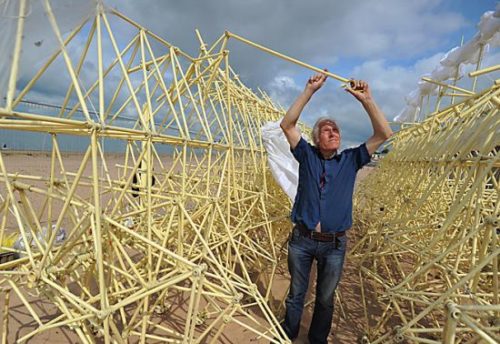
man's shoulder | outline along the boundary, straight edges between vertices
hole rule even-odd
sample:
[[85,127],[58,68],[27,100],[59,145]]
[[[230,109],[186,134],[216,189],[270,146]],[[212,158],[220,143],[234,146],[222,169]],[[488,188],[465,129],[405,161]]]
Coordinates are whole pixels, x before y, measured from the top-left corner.
[[301,137],[299,141],[295,147],[290,149],[292,154],[299,163],[300,164],[310,160],[312,156],[316,155],[315,154],[315,148],[302,137]]
[[317,150],[315,146],[311,145],[305,138],[301,136],[301,137],[295,148],[295,150],[300,149],[310,152],[314,152]]
[[367,152],[366,143],[361,143],[361,144],[344,149],[340,154],[339,152],[339,159],[356,159],[357,156],[368,154]]
[[365,165],[370,161],[371,157],[366,147],[366,143],[359,144],[361,145],[348,148],[342,151],[341,156],[341,160],[348,161],[352,161],[356,165],[358,169]]

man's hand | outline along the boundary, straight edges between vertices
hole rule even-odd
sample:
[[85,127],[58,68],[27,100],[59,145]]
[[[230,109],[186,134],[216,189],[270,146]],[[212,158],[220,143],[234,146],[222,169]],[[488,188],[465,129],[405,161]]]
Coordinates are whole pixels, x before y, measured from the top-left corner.
[[[310,92],[312,94],[322,87],[325,82],[327,77],[326,75],[322,73],[318,73],[310,77],[306,85],[305,90],[306,92]],[[327,71],[326,68],[325,71]]]
[[371,92],[369,86],[365,81],[359,80],[351,80],[350,79],[349,84],[350,87],[344,89],[348,92],[353,95],[356,99],[362,103],[373,100],[372,99],[372,97]]

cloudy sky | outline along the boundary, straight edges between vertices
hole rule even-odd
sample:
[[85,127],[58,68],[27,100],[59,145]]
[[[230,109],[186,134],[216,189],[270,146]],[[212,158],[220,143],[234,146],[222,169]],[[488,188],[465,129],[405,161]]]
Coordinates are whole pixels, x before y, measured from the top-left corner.
[[[477,31],[476,25],[484,12],[495,10],[498,1],[490,0],[275,0],[104,0],[107,6],[115,8],[186,52],[196,56],[200,47],[194,29],[199,29],[205,41],[211,43],[227,30],[295,58],[345,77],[368,80],[377,101],[389,120],[397,115],[404,106],[404,97],[416,87],[419,77],[432,71],[445,52],[460,44],[462,37],[467,42]],[[306,81],[312,72],[249,47],[237,41],[232,41],[228,46],[231,64],[245,84],[254,89],[259,87],[267,92],[278,103],[287,108],[303,88]],[[311,125],[318,116],[331,115],[337,118],[343,131],[343,147],[362,143],[371,133],[371,126],[366,115],[357,101],[340,88],[340,82],[330,79],[323,89],[319,91],[304,110],[302,120]],[[497,64],[500,59],[500,55],[497,49],[490,52],[484,64]]]
[[[182,49],[196,55],[199,48],[194,29],[198,28],[206,42],[212,42],[227,30],[300,60],[348,78],[367,79],[379,104],[390,120],[404,108],[404,97],[415,88],[420,76],[431,72],[445,52],[460,44],[463,35],[465,42],[477,32],[476,26],[482,14],[487,11],[494,11],[497,4],[494,0],[322,0],[212,0],[208,1],[190,0],[145,0],[141,1],[125,0],[107,0],[106,3],[138,21]],[[260,87],[268,93],[286,109],[302,89],[311,71],[248,47],[236,40],[229,44],[231,63],[245,84],[253,88]],[[344,147],[363,142],[371,133],[371,127],[367,117],[359,105],[351,96],[341,89],[339,81],[329,80],[327,85],[316,94],[304,111],[302,119],[311,126],[317,116],[331,115],[337,118],[343,130]]]
[[[388,118],[392,119],[404,106],[404,97],[415,88],[420,76],[433,70],[445,52],[460,44],[462,37],[467,42],[477,31],[476,26],[483,12],[495,10],[498,1],[490,0],[343,0],[339,1],[327,0],[256,0],[238,1],[221,0],[199,1],[191,0],[175,1],[171,0],[115,1],[109,0],[105,2],[138,21],[185,51],[196,54],[199,49],[194,31],[198,27],[206,42],[212,42],[227,30],[318,67],[327,68],[334,73],[346,77],[366,79],[372,87],[376,99]],[[229,46],[231,62],[244,82],[252,88],[259,86],[266,91],[286,109],[302,89],[311,71],[245,46],[234,40]],[[329,80],[326,86],[316,94],[303,112],[303,120],[311,125],[317,116],[328,114],[337,118],[343,129],[344,147],[362,142],[371,134],[371,127],[363,110],[351,96],[341,89],[339,81]],[[494,49],[485,63],[496,64],[500,60]]]

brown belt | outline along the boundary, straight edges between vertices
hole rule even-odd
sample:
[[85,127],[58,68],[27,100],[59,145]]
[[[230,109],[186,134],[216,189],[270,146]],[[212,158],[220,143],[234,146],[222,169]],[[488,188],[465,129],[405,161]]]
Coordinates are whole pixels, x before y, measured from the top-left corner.
[[307,228],[302,224],[296,224],[296,228],[297,228],[301,236],[303,236],[309,238],[313,240],[324,242],[331,242],[335,241],[336,238],[341,237],[345,235],[345,231],[337,232],[330,232],[328,233],[312,231]]

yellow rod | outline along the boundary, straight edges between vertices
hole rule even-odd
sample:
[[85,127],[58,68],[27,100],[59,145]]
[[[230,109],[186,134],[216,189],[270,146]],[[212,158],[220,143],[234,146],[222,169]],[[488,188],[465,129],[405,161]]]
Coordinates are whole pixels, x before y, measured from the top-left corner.
[[226,31],[226,36],[233,38],[246,44],[280,58],[298,65],[319,73],[322,73],[337,80],[348,84],[350,80],[332,73],[305,63],[298,60],[285,55],[263,46],[233,33]]

